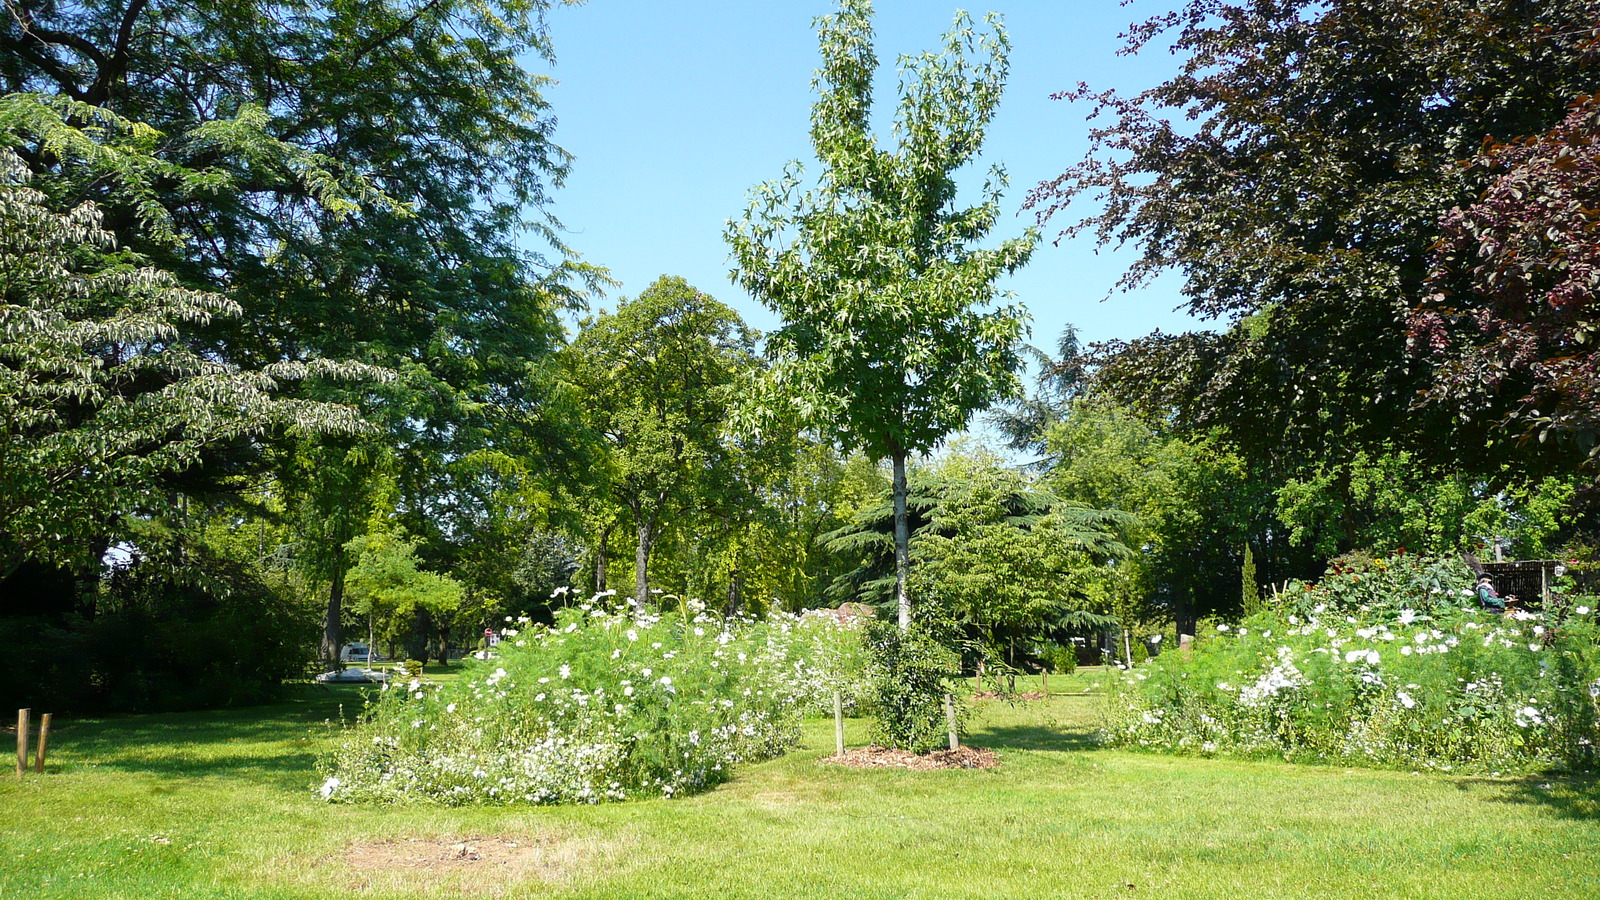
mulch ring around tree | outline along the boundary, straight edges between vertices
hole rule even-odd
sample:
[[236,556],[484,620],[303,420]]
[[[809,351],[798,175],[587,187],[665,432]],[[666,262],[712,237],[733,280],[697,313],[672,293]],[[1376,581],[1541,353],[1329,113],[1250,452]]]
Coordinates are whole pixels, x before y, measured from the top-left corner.
[[998,766],[1000,761],[994,752],[984,748],[965,746],[955,750],[939,750],[920,755],[903,750],[874,746],[847,750],[843,755],[833,755],[821,759],[820,763],[862,769],[891,767],[918,770],[947,769],[986,769]]

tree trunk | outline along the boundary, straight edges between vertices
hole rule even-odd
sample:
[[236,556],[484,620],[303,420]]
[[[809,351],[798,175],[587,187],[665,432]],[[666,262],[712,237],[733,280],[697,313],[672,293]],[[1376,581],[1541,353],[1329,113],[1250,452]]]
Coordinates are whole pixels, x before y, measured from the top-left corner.
[[647,603],[649,596],[649,588],[647,576],[647,564],[655,536],[653,532],[653,523],[641,519],[637,531],[638,541],[636,554],[635,597],[641,608]]
[[607,589],[607,548],[610,535],[616,523],[611,523],[606,526],[601,535],[596,550],[595,591],[596,595],[603,592]]
[[323,659],[328,669],[335,670],[341,668],[340,652],[342,641],[342,608],[345,584],[345,568],[344,551],[341,547],[335,551],[333,575],[323,625],[323,632],[320,650]]
[[730,578],[728,590],[726,614],[731,616],[739,611],[742,601],[742,574],[735,568],[730,574]]
[[899,630],[904,632],[909,629],[911,621],[911,607],[908,589],[909,567],[909,535],[907,517],[907,501],[908,493],[906,471],[906,453],[896,448],[892,455],[893,469],[893,497],[895,569],[896,575],[895,587]]

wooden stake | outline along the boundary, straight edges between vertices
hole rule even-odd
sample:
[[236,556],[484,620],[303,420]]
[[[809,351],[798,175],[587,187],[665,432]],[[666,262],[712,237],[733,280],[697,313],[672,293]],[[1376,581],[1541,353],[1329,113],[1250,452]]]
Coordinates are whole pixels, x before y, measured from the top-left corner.
[[952,695],[947,693],[944,697],[944,709],[947,722],[949,749],[953,751],[960,748],[956,719]]
[[1049,694],[1048,679],[1049,672],[1047,671],[1041,670],[1042,686],[1042,693],[1048,698]]
[[842,711],[842,699],[839,691],[835,690],[833,694],[836,746],[836,755],[842,756],[845,752],[844,723]]
[[47,741],[53,714],[45,713],[41,719],[36,753],[35,772],[42,775],[45,771]]
[[18,709],[17,720],[17,757],[16,772],[19,778],[26,773],[28,756],[28,740],[30,708]]

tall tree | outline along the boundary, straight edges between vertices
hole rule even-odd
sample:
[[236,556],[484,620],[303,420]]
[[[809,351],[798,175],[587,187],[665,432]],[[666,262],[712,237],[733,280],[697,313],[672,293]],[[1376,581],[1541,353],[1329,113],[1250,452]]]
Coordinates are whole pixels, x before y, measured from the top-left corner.
[[636,531],[635,597],[642,605],[649,597],[648,565],[653,547],[673,514],[687,510],[696,495],[737,478],[730,448],[724,445],[723,434],[736,389],[748,378],[754,359],[755,335],[731,309],[687,284],[682,278],[663,276],[633,300],[620,301],[615,313],[602,313],[586,321],[567,351],[569,377],[589,395],[589,425],[608,449],[611,499],[627,510]]
[[976,157],[1001,96],[1008,67],[1009,41],[997,15],[987,16],[988,31],[979,33],[966,13],[958,13],[942,53],[901,58],[900,103],[893,123],[894,150],[881,149],[871,127],[872,79],[877,67],[869,0],[842,0],[838,13],[818,19],[822,64],[812,84],[820,96],[812,109],[810,139],[823,171],[814,189],[802,190],[803,169],[792,163],[782,179],[756,188],[750,206],[726,231],[740,284],[782,318],[783,326],[768,338],[773,364],[769,407],[788,402],[805,419],[852,450],[893,462],[897,609],[902,630],[910,625],[906,460],[928,450],[996,398],[1017,392],[1018,347],[1025,316],[1015,307],[994,308],[997,278],[1025,264],[1035,244],[1034,231],[987,248],[974,247],[995,225],[1005,174],[994,166],[978,206],[957,206],[955,171]]
[[[194,331],[189,343],[207,357],[247,367],[321,360],[355,360],[387,367],[399,376],[383,390],[308,389],[310,398],[356,402],[386,433],[364,456],[393,452],[402,478],[403,508],[414,519],[462,502],[479,481],[455,465],[488,445],[523,453],[567,443],[542,412],[555,385],[547,359],[561,341],[560,311],[576,308],[599,273],[568,255],[547,205],[570,160],[552,141],[554,122],[542,92],[548,79],[526,69],[524,59],[553,59],[544,17],[553,0],[212,0],[178,5],[125,0],[54,3],[8,0],[0,29],[0,91],[48,95],[77,121],[106,110],[149,126],[149,154],[157,165],[209,172],[202,187],[156,178],[143,191],[127,191],[42,137],[29,136],[16,149],[54,202],[65,206],[90,198],[106,210],[106,228],[189,287],[225,292],[244,314]],[[175,240],[157,244],[140,225],[158,217]],[[335,497],[318,497],[289,507],[340,510]],[[330,613],[325,645],[338,646],[337,614]],[[336,446],[310,451],[332,461],[345,455]],[[350,477],[299,481],[310,487],[354,480]]]
[[[1597,7],[1592,0],[1248,0],[1194,0],[1177,11],[1132,27],[1126,52],[1140,52],[1168,36],[1184,63],[1176,78],[1130,98],[1080,88],[1067,96],[1088,100],[1111,121],[1094,129],[1089,157],[1033,192],[1029,201],[1045,220],[1083,199],[1099,210],[1069,226],[1066,235],[1090,230],[1103,242],[1129,243],[1141,251],[1123,284],[1137,286],[1164,269],[1180,270],[1190,311],[1225,321],[1218,331],[1152,336],[1115,346],[1103,383],[1201,431],[1217,423],[1257,458],[1292,454],[1291,462],[1350,459],[1358,447],[1450,429],[1450,416],[1408,413],[1427,373],[1406,350],[1406,314],[1421,300],[1441,214],[1476,197],[1488,174],[1462,166],[1486,137],[1539,133],[1558,121],[1573,95],[1593,91],[1600,76],[1592,61]],[[1480,434],[1425,443],[1458,463],[1485,458]]]
[[[238,305],[220,294],[185,289],[174,275],[124,247],[103,226],[103,212],[91,202],[64,213],[55,212],[16,152],[0,145],[0,582],[27,559],[53,559],[75,570],[95,568],[122,515],[150,512],[166,503],[173,478],[193,469],[208,452],[239,445],[292,427],[306,434],[354,434],[364,427],[351,407],[285,399],[280,389],[314,371],[304,364],[280,363],[242,370],[197,353],[187,341],[212,320],[239,316]],[[135,149],[92,143],[79,131],[62,126],[56,146],[66,153],[76,142],[102,153],[135,191],[145,184],[138,171],[152,160]],[[0,140],[16,139],[13,121],[27,98],[0,99]],[[117,137],[137,133],[137,125],[108,114],[100,117],[100,131]],[[204,183],[208,173],[162,166],[161,176]],[[321,373],[348,376],[372,375],[365,367],[324,365]]]

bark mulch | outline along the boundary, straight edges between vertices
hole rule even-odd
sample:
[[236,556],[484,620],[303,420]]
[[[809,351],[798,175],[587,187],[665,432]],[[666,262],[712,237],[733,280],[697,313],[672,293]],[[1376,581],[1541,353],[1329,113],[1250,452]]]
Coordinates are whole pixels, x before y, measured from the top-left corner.
[[993,752],[984,748],[965,746],[955,750],[940,750],[920,755],[908,751],[875,746],[847,750],[843,755],[834,755],[821,759],[822,763],[860,769],[893,767],[917,770],[946,769],[987,769],[999,765],[999,759]]

